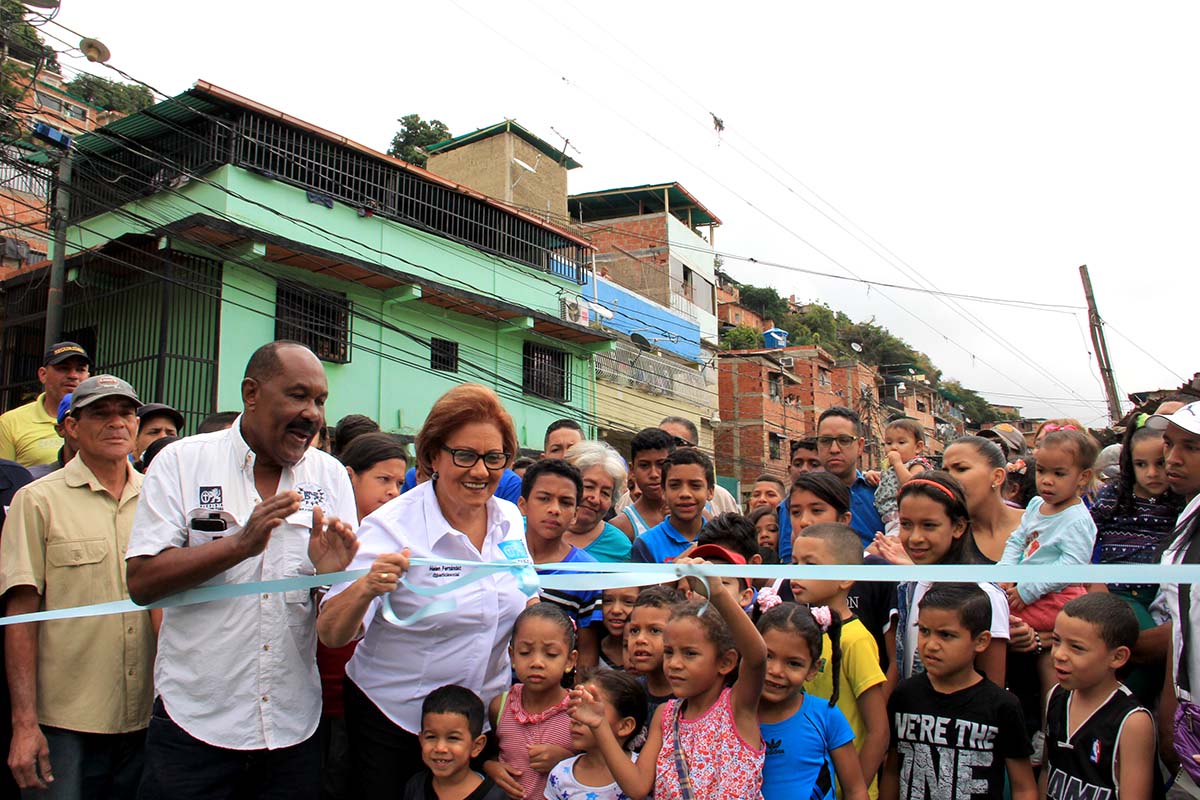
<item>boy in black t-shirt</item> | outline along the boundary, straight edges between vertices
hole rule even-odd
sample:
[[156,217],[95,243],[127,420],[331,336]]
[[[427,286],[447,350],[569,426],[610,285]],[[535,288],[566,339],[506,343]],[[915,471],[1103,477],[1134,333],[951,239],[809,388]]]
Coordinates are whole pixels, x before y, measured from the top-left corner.
[[976,584],[946,583],[934,585],[919,603],[918,646],[926,671],[900,683],[888,703],[892,744],[879,793],[882,800],[979,800],[1004,797],[1006,771],[1010,783],[1012,800],[1035,800],[1038,789],[1028,757],[1031,751],[1018,699],[974,670],[975,657],[990,646],[991,600]]
[[1041,780],[1041,794],[1049,800],[1066,800],[1070,798],[1150,798],[1154,779],[1155,728],[1150,714],[1116,678],[1116,672],[1127,663],[1140,629],[1137,618],[1125,600],[1106,592],[1095,592],[1068,601],[1056,618],[1051,655],[1058,683],[1047,699],[1045,740],[1047,757]]

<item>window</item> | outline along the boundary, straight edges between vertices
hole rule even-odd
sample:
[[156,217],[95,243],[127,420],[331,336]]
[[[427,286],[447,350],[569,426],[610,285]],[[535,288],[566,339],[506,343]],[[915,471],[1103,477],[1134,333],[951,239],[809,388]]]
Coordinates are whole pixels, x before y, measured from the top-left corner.
[[458,372],[459,346],[458,342],[436,338],[431,338],[430,345],[430,367],[434,370],[452,372]]
[[52,111],[61,111],[63,106],[62,100],[52,95],[37,91],[35,95],[36,102],[38,106],[49,109]]
[[280,339],[289,339],[297,341],[309,347],[321,360],[336,363],[350,363],[349,334],[349,302],[344,295],[326,291],[307,286],[294,286],[280,282],[277,289],[275,338]]
[[769,394],[770,398],[777,401],[781,399],[783,392],[783,376],[778,373],[769,373],[768,378]]
[[926,403],[920,400],[917,400],[916,404],[918,412],[927,412],[928,408]]
[[559,349],[525,341],[523,349],[523,379],[522,386],[525,393],[557,401],[567,402],[570,398],[568,375],[568,352]]
[[831,383],[830,371],[825,368],[819,368],[819,385],[825,387],[829,387]]
[[70,117],[81,120],[87,120],[87,113],[84,108],[64,103],[64,109]]
[[778,460],[782,458],[782,447],[783,437],[773,433],[769,434],[769,458],[772,460]]

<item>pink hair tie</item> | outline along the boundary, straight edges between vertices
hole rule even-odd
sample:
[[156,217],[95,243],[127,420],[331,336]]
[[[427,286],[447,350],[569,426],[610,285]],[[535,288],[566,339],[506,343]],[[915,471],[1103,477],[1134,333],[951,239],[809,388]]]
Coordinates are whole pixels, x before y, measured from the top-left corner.
[[785,602],[772,587],[764,587],[758,591],[758,604],[761,611],[765,612]]
[[825,606],[818,606],[809,608],[813,618],[817,623],[823,632],[827,632],[832,623],[832,614],[830,609]]

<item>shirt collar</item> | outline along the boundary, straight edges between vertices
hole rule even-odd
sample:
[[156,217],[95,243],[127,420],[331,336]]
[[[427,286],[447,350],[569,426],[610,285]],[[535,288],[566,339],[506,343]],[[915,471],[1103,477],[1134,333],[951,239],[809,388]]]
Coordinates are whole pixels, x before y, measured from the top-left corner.
[[[107,490],[86,464],[81,456],[78,454],[62,467],[66,486],[73,488],[78,488],[86,486],[93,492],[107,492]],[[139,493],[142,475],[133,468],[131,463],[124,461],[127,472],[127,480],[122,500]]]
[[861,471],[856,470],[856,477],[854,483],[850,486],[851,490],[861,487],[865,487],[869,489],[873,492],[874,488],[867,483],[863,474]]
[[[233,453],[236,463],[246,469],[252,469],[257,455],[246,441],[241,432],[241,425],[244,415],[240,413],[226,432],[226,440]],[[283,471],[294,470],[302,465],[307,457],[307,450],[295,464],[283,467]]]
[[[429,480],[413,489],[412,492],[423,492],[422,501],[426,523],[426,529],[431,547],[446,536],[466,536],[461,532],[454,528],[445,517],[436,494],[434,480]],[[493,496],[487,500],[487,526],[484,543],[495,540],[502,540],[508,537],[511,527],[511,522],[507,515],[503,514],[497,499]]]
[[45,409],[45,399],[46,395],[44,391],[37,396],[34,402],[35,408],[35,414],[40,422],[48,421],[57,425],[57,420],[55,416],[47,413]]
[[670,539],[677,543],[684,544],[693,544],[694,540],[687,539],[679,530],[675,528],[668,515],[664,520],[663,524],[663,528]]

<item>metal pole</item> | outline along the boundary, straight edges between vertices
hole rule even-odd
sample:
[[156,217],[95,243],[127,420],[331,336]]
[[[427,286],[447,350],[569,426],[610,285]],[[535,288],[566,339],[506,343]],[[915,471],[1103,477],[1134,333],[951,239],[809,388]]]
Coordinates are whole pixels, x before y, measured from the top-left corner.
[[45,334],[45,350],[61,339],[65,280],[65,260],[67,225],[70,198],[68,188],[71,178],[71,159],[69,151],[59,157],[54,216],[53,221],[54,226],[53,251],[46,311]]
[[1098,312],[1087,266],[1082,264],[1079,268],[1082,281],[1089,314],[1089,328],[1106,396],[1110,421],[1115,425],[1122,417],[1121,407],[1102,326],[1102,320]]

